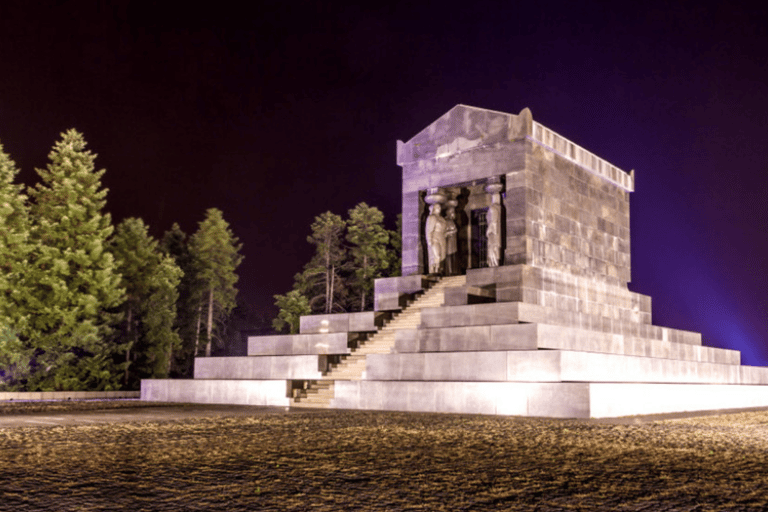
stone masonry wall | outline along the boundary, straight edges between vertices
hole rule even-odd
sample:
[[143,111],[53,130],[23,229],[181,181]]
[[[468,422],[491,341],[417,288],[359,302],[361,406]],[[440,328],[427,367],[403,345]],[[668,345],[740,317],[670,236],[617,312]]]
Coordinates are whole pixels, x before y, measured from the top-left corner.
[[505,264],[528,264],[538,267],[549,268],[625,286],[630,279],[629,192],[594,174],[533,141],[526,141],[527,158],[525,169],[506,173],[507,246],[505,252]]

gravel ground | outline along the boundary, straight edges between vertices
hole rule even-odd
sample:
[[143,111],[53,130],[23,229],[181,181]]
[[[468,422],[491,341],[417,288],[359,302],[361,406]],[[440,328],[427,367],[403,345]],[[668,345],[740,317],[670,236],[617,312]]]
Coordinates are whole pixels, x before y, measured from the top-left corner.
[[[0,428],[0,511],[192,510],[334,510],[645,510],[649,511],[768,510],[768,412],[753,412],[632,424],[611,424],[584,421],[358,411],[304,411],[288,414],[243,415],[156,422],[126,422],[110,424],[44,427]],[[0,414],[18,414],[25,409],[66,414],[68,409],[112,407],[119,403],[0,404]]]

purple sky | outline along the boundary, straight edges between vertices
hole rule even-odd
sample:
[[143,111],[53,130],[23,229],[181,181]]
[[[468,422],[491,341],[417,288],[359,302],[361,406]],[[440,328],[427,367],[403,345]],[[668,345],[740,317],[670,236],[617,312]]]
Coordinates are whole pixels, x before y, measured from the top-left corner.
[[563,3],[466,3],[466,7],[449,7],[449,3],[388,3],[383,7],[333,8],[334,2],[253,2],[258,7],[193,7],[188,3],[160,2],[150,10],[125,2],[110,2],[108,7],[76,2],[15,2],[0,2],[0,142],[22,168],[22,181],[33,183],[59,133],[73,126],[84,133],[110,190],[107,207],[116,222],[128,216],[141,216],[158,237],[176,220],[187,233],[194,231],[206,208],[219,207],[245,246],[239,290],[256,311],[272,316],[272,295],[286,292],[313,249],[305,242],[313,217],[329,209],[341,215],[362,200],[383,209],[391,226],[400,207],[400,168],[395,165],[395,140],[407,140],[458,103],[513,113],[529,106],[536,120],[626,171],[636,169],[636,191],[631,197],[633,278],[630,289],[653,296],[655,324],[703,332],[705,345],[739,349],[746,364],[768,364],[768,169],[766,163],[768,128],[767,13],[732,6],[641,7],[616,10]]

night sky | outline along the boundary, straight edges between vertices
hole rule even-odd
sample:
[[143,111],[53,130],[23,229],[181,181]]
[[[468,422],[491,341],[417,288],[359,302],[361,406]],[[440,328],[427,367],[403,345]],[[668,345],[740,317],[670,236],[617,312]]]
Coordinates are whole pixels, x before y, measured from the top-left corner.
[[142,217],[157,238],[175,222],[191,234],[208,207],[219,207],[244,246],[239,286],[244,302],[258,314],[273,317],[273,294],[285,293],[313,250],[306,240],[313,217],[327,210],[343,215],[361,200],[383,209],[390,229],[400,208],[401,171],[395,162],[395,140],[407,140],[458,103],[512,113],[528,106],[538,122],[627,171],[634,169],[636,190],[631,199],[633,277],[630,289],[653,296],[654,324],[702,332],[707,345],[741,350],[744,364],[768,365],[768,170],[766,165],[768,132],[768,12],[690,2],[687,6],[583,7],[580,2],[498,2],[385,3],[382,7],[339,7],[336,2],[253,2],[248,8],[222,3],[103,3],[3,1],[0,5],[0,141],[22,169],[21,180],[33,184],[59,134],[72,126],[84,133],[109,190],[107,208],[116,223],[129,216]]

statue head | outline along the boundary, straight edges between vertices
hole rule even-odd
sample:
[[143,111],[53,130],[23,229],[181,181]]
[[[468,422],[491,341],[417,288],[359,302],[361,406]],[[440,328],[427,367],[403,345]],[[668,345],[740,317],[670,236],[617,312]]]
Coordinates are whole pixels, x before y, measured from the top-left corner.
[[440,215],[441,211],[441,205],[438,203],[434,204],[433,204],[430,209],[430,214],[433,215]]

